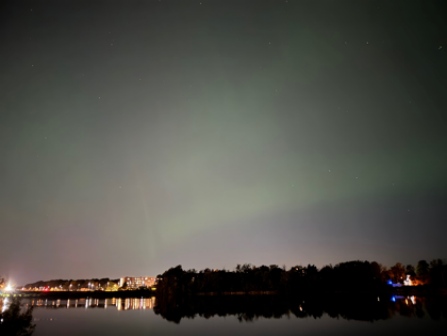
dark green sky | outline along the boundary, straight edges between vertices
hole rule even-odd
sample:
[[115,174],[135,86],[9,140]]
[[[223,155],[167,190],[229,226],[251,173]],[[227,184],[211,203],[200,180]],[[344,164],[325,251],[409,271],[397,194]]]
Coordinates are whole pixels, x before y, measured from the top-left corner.
[[447,114],[447,7],[444,1],[213,1],[161,1],[8,1],[0,6],[0,273],[23,282],[41,279],[141,275],[155,275],[180,263],[186,268],[232,268],[238,263],[294,265],[312,263],[319,265],[357,259],[376,260],[388,265],[398,262],[415,264],[419,259],[446,258]]

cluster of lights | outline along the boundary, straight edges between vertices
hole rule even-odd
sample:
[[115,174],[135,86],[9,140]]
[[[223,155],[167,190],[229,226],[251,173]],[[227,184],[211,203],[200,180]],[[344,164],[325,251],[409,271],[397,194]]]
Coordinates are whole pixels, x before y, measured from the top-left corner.
[[[411,281],[410,275],[407,275],[405,280],[403,280],[403,285],[405,286],[412,286],[414,285],[412,279]],[[387,284],[390,285],[392,285],[394,287],[398,287],[402,286],[402,284],[398,283],[395,284],[391,281],[393,280],[388,280]]]
[[[405,298],[405,302],[408,306],[410,302],[414,305],[416,305],[416,297],[414,296],[408,296]],[[394,296],[394,294],[391,298],[392,303],[397,301],[397,299],[404,299],[404,297],[400,296]]]
[[75,284],[69,284],[68,288],[63,286],[64,285],[58,285],[53,287],[49,286],[33,287],[35,288],[29,287],[22,287],[22,290],[35,291],[45,291],[43,292],[52,291],[71,291],[75,290],[79,291],[83,291],[104,290],[117,290],[118,286],[118,285],[112,282],[107,282],[107,287],[106,285],[102,286],[99,282],[88,282],[87,286],[80,288],[81,284],[77,284],[77,288]]
[[[41,291],[45,292],[54,291],[91,291],[96,290],[115,291],[118,289],[119,285],[113,282],[109,282],[103,284],[103,285],[99,282],[89,282],[86,286],[81,287],[80,288],[81,284],[69,284],[67,288],[62,285],[58,285],[53,287],[49,286],[33,287],[22,287],[21,289],[24,291]],[[139,278],[127,278],[128,282],[129,288],[134,288],[140,285],[149,287],[149,285],[156,283],[155,278],[147,277],[141,277]],[[12,285],[9,284],[1,289],[5,292],[10,292],[14,290]]]

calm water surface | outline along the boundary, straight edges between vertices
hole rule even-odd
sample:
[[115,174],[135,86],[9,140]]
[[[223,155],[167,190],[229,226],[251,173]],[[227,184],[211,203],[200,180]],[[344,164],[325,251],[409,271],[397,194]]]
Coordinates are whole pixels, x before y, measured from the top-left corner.
[[215,298],[202,298],[200,302],[175,304],[154,309],[155,299],[134,298],[130,299],[107,299],[33,300],[36,307],[33,314],[36,325],[35,336],[70,335],[225,335],[410,335],[447,335],[447,317],[444,302],[427,304],[423,299],[409,298],[392,298],[386,302],[370,303],[360,303],[357,309],[354,302],[340,302],[340,306],[305,302],[296,302],[289,306],[267,299],[257,299],[248,303],[239,299],[226,300],[223,304]]

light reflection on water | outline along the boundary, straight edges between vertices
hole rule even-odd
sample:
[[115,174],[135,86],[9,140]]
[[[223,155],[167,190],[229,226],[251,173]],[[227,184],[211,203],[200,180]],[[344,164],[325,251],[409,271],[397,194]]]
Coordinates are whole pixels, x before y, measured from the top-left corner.
[[405,296],[391,296],[386,296],[352,299],[344,297],[329,300],[310,298],[304,300],[297,298],[283,298],[274,296],[256,297],[251,296],[231,297],[193,297],[171,302],[156,302],[155,298],[96,298],[92,297],[63,299],[24,299],[23,304],[34,304],[35,308],[33,315],[37,327],[33,336],[72,335],[95,336],[102,334],[110,336],[120,335],[133,336],[146,334],[163,335],[243,335],[250,333],[260,335],[294,335],[298,333],[305,335],[332,335],[336,334],[351,335],[392,335],[391,331],[400,330],[400,334],[437,335],[447,328],[446,299]]
[[120,311],[123,310],[140,310],[153,309],[155,302],[155,297],[149,298],[101,298],[94,298],[86,297],[88,298],[70,299],[40,299],[32,300],[29,304],[33,305],[37,308],[64,308],[68,309],[75,308],[85,308],[83,309],[101,308],[105,309],[113,307]]
[[9,305],[9,298],[5,297],[7,298],[1,299],[0,300],[0,310],[2,313],[6,310]]
[[[166,307],[162,301],[160,307],[155,306],[156,301],[155,297],[147,298],[97,298],[87,297],[85,298],[51,299],[26,299],[22,300],[25,306],[32,305],[36,308],[63,309],[74,309],[79,308],[88,309],[99,308],[101,309],[114,308],[119,311],[136,310],[156,309],[158,315],[160,310],[167,308],[168,312],[172,309],[172,305]],[[427,298],[423,297],[393,295],[385,299],[377,297],[377,302],[388,301],[392,306],[388,305],[388,310],[391,315],[395,313],[408,316],[415,315],[417,310],[421,313],[421,308],[426,306]],[[0,311],[3,312],[7,309],[11,301],[8,297],[0,298]],[[304,309],[306,301],[303,300],[299,305],[299,311],[305,313]],[[174,302],[175,311],[179,305]],[[190,311],[185,315],[189,315]]]

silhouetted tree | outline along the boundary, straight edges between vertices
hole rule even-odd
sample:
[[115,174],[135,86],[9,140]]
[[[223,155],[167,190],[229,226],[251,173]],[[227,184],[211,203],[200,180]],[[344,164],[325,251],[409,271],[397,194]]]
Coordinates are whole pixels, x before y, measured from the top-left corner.
[[399,262],[392,266],[389,271],[390,273],[390,277],[394,284],[395,283],[402,283],[405,279],[406,277],[405,270],[404,266],[400,263]]
[[383,267],[382,265],[374,261],[370,263],[370,267],[372,275],[374,278],[375,279],[380,279],[381,275],[381,274]]
[[406,273],[412,276],[414,276],[416,274],[415,271],[415,267],[413,266],[414,265],[408,264],[405,269],[406,269]]
[[33,306],[29,306],[23,313],[20,301],[18,298],[13,298],[11,303],[7,309],[2,313],[0,313],[0,335],[26,336],[30,335],[34,332],[35,326],[32,322],[32,318]]
[[445,279],[447,271],[447,266],[445,262],[443,260],[439,259],[435,259],[430,262],[430,274],[431,282],[436,286],[445,286]]
[[416,268],[416,274],[419,276],[428,275],[429,269],[429,265],[427,261],[425,260],[420,260],[417,265]]
[[273,265],[270,265],[270,270],[277,269],[278,267],[279,266],[275,264],[271,264]]

